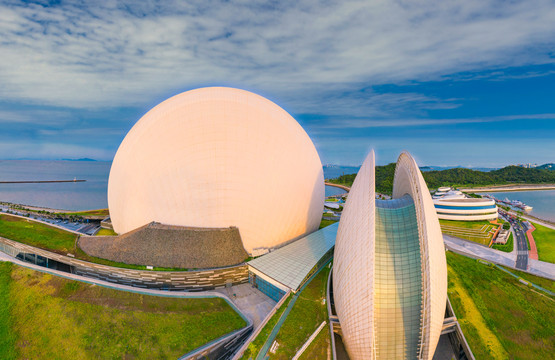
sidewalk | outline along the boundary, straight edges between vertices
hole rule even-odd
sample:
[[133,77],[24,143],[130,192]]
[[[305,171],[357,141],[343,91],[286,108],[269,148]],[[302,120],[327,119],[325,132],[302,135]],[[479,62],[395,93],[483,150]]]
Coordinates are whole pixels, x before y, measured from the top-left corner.
[[516,269],[515,266],[516,256],[512,253],[507,253],[486,247],[482,245],[447,235],[443,235],[443,237],[446,248],[454,252],[475,258],[486,260],[497,264],[512,268],[516,270],[522,271],[553,280],[555,280],[555,264],[536,260],[530,259],[528,263],[528,270]]
[[535,228],[530,222],[530,228],[526,231],[526,235],[528,239],[530,245],[529,254],[529,259],[538,260],[539,260],[538,256],[537,249],[532,233],[535,229]]

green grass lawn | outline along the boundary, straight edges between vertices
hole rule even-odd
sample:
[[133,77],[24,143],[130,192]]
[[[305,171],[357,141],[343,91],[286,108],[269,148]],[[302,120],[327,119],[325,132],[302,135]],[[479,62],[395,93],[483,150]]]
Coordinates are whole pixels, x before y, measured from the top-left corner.
[[259,352],[262,347],[266,341],[272,330],[287,307],[291,299],[291,294],[288,299],[284,302],[276,312],[269,320],[257,336],[249,345],[242,356],[241,360],[255,359]]
[[16,340],[15,336],[11,329],[12,323],[10,314],[12,308],[9,297],[11,280],[10,275],[13,264],[5,262],[0,262],[0,353],[3,359],[10,360],[16,358],[15,344]]
[[67,213],[67,215],[72,215],[85,216],[83,217],[90,216],[107,216],[109,215],[109,211],[106,207],[106,209],[99,209],[84,211],[77,212]]
[[[328,319],[327,306],[323,301],[326,297],[326,293],[327,281],[330,269],[327,265],[311,281],[302,292],[296,301],[287,318],[283,324],[276,338],[279,346],[275,354],[268,353],[271,359],[291,359],[323,321]],[[329,336],[329,331],[322,330],[327,336],[328,340],[326,344],[330,343]],[[325,348],[325,353],[327,358],[327,348]]]
[[114,230],[103,228],[102,228],[94,235],[97,236],[117,236],[118,234],[113,231]]
[[174,359],[214,339],[246,325],[245,321],[221,298],[198,299],[185,299],[151,296],[115,290],[66,279],[9,264],[0,264],[0,289],[2,296],[0,302],[8,302],[0,307],[0,348],[3,360],[12,348],[12,358],[23,359]]
[[[146,266],[140,265],[127,264],[94,257],[87,254],[79,248],[75,246],[75,240],[78,235],[45,224],[23,218],[6,215],[0,215],[0,236],[12,240],[64,255],[68,253],[75,255],[75,258],[104,265],[139,270],[146,270]],[[156,267],[152,270],[159,271],[185,271],[189,269],[171,268],[162,268]]]
[[505,252],[512,252],[513,250],[513,237],[512,233],[510,233],[507,241],[506,244],[493,244],[492,248],[498,250]]
[[539,292],[521,283],[515,278],[494,267],[483,264],[478,261],[447,251],[449,281],[448,294],[462,329],[476,359],[545,359],[547,354],[554,354],[555,348],[555,299]]
[[[487,221],[464,221],[446,220],[440,219],[440,225],[443,233],[482,244],[487,246],[491,243],[492,234],[489,234],[490,230],[497,228],[497,225],[492,224]],[[484,228],[484,232],[480,231]]]
[[328,360],[328,353],[330,353],[330,359],[331,357],[331,338],[330,336],[329,321],[320,332],[314,340],[303,353],[300,358],[302,360]]
[[2,214],[0,217],[0,236],[12,240],[65,255],[68,253],[74,253],[76,234],[37,222],[22,218]]
[[532,224],[536,229],[532,234],[537,247],[539,260],[548,262],[555,263],[555,230],[546,227],[535,223]]
[[32,213],[42,213],[45,211],[50,212],[48,213],[64,217],[75,216],[87,217],[90,216],[97,217],[101,216],[105,217],[109,216],[109,209],[98,209],[82,211],[70,212],[62,212],[45,210],[41,210],[33,209],[23,206],[16,205],[14,208],[26,211]]
[[530,274],[526,272],[516,270],[511,268],[503,267],[504,268],[514,274],[524,279],[525,280],[530,282],[541,287],[555,293],[555,281],[534,275]]
[[448,220],[440,219],[439,221],[442,226],[447,225],[445,226],[450,226],[467,229],[472,229],[477,230],[481,229],[484,225],[492,225],[487,221],[464,221]]
[[320,225],[319,224],[319,229],[321,229],[328,226],[333,224],[337,222],[338,221],[322,219]]

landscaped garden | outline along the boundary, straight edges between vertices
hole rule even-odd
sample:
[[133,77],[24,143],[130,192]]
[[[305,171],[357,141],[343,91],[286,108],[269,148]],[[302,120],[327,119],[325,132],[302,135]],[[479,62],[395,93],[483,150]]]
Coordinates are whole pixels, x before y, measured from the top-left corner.
[[62,254],[73,253],[75,246],[76,234],[54,227],[42,223],[19,217],[2,214],[0,216],[0,236],[12,240],[27,244],[32,246]]
[[446,220],[440,219],[440,224],[443,234],[449,235],[479,243],[488,247],[496,230],[499,225],[494,225],[487,221],[462,221]]
[[153,296],[116,290],[65,279],[14,265],[0,262],[0,351],[2,359],[150,359],[175,359],[218,337],[245,326],[246,322],[221,298],[197,299],[185,299]]
[[[75,242],[77,238],[76,234],[51,226],[25,218],[0,214],[0,236],[12,240],[64,255],[71,254],[78,259],[104,265],[125,268],[140,270],[146,270],[146,266],[129,264],[117,262],[90,256],[76,246]],[[154,267],[153,270],[160,271],[184,271],[188,269]]]
[[509,232],[509,236],[506,243],[504,244],[493,244],[492,248],[498,250],[505,252],[512,252],[513,250],[514,243],[513,240],[513,234]]
[[545,294],[520,282],[514,277],[491,265],[482,264],[478,261],[447,251],[448,271],[448,294],[459,322],[471,349],[477,359],[545,359],[546,355],[555,353],[555,306],[555,298]]
[[555,263],[555,230],[549,228],[538,224],[533,222],[533,226],[537,229],[532,232],[532,234],[537,248],[539,260],[548,262]]

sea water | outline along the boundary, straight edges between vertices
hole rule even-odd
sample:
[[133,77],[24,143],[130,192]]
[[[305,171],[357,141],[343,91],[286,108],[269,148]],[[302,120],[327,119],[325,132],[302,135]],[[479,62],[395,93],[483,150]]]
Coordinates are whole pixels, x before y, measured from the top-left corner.
[[58,209],[71,210],[81,210],[107,208],[107,189],[108,179],[111,162],[93,161],[53,161],[31,160],[0,160],[0,181],[29,181],[52,180],[69,180],[78,179],[87,180],[83,182],[57,183],[0,184],[0,201]]
[[[108,180],[111,162],[99,161],[54,161],[32,160],[0,160],[0,181],[30,181],[53,180],[71,180],[75,179],[86,180],[85,182],[24,184],[0,184],[0,201],[65,210],[83,210],[103,208],[107,208],[107,192]],[[358,168],[344,167],[324,167],[324,174],[326,178],[336,177],[344,173],[356,172]],[[346,192],[340,188],[326,186],[326,196],[341,194]]]
[[538,218],[555,221],[555,190],[536,190],[532,191],[524,191],[502,192],[494,192],[488,193],[498,199],[503,200],[506,198],[510,200],[519,200],[528,205],[533,207],[533,209],[527,213]]

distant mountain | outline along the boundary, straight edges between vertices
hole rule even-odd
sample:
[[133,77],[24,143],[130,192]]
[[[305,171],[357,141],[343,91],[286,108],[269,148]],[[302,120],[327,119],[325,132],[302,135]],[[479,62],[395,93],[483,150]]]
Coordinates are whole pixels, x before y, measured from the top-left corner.
[[97,161],[97,160],[89,158],[81,158],[77,159],[61,159],[64,161]]
[[536,167],[538,169],[555,170],[555,164],[553,163],[546,163],[548,164],[544,164]]
[[[441,186],[447,186],[456,187],[496,185],[519,183],[535,184],[548,183],[552,184],[555,183],[555,171],[535,168],[526,168],[514,166],[508,166],[503,168],[486,172],[460,167],[442,170],[433,170],[423,171],[423,176],[427,184],[430,189],[435,189]],[[392,190],[395,163],[384,166],[375,166],[375,173],[376,191],[389,194]],[[331,181],[335,183],[351,186],[357,174],[353,173],[351,174],[345,174]]]
[[498,168],[493,168],[477,167],[473,167],[453,166],[422,166],[421,168],[420,166],[420,170],[424,172],[429,171],[439,171],[452,169],[457,168],[461,168],[474,170],[484,172],[488,172],[500,169]]

